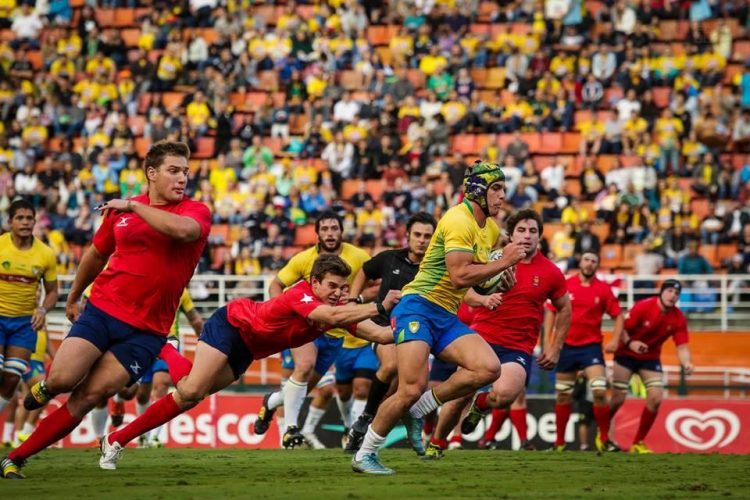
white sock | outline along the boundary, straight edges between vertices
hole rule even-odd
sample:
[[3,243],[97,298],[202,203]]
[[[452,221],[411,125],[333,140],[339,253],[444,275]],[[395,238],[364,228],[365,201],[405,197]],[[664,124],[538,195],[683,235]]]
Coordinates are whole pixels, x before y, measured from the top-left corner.
[[379,449],[384,443],[386,438],[377,434],[369,425],[363,443],[356,455],[356,460],[358,461],[362,460],[365,455],[375,453],[377,454]]
[[308,411],[308,412],[302,431],[303,434],[308,433],[314,433],[317,426],[320,421],[325,413],[326,409],[321,409],[310,405]]
[[0,397],[0,413],[2,413],[2,412],[9,403],[10,405],[10,400],[6,399],[1,396]]
[[7,443],[13,441],[13,436],[15,429],[14,422],[4,422],[3,430],[2,443]]
[[124,401],[124,400],[120,395],[119,393],[118,393],[113,396],[113,401],[117,403],[125,402]]
[[136,400],[136,411],[137,416],[139,416],[143,414],[148,408],[150,406],[151,402],[149,401],[144,404],[140,403]]
[[282,417],[277,417],[276,421],[278,429],[279,429],[279,446],[283,448],[283,436],[286,430],[285,423],[285,419],[282,415]]
[[351,427],[352,420],[351,419],[351,410],[353,402],[353,398],[349,398],[348,400],[344,401],[337,394],[336,399],[337,405],[341,414],[344,425],[347,429]]
[[106,408],[95,408],[90,412],[91,416],[93,429],[97,438],[102,438],[106,434],[107,426],[108,413],[108,409]]
[[365,408],[367,404],[367,399],[354,399],[351,409],[351,422],[356,422],[361,414],[363,413]]
[[[283,386],[282,390],[272,393],[268,401],[268,405],[269,409],[274,409],[284,404]],[[284,383],[284,388],[286,385]]]
[[148,438],[150,440],[159,439],[161,442],[161,435],[162,431],[164,428],[164,424],[163,424],[158,427],[154,429],[149,433]]
[[31,423],[27,422],[23,424],[23,427],[21,433],[24,434],[29,435],[34,431],[35,427],[35,425]]
[[298,426],[299,414],[305,398],[307,394],[307,383],[302,383],[298,382],[291,377],[282,390],[283,396],[284,411],[287,427],[294,426]]
[[440,404],[435,397],[432,388],[423,393],[419,400],[409,409],[409,414],[415,418],[422,418],[433,411],[437,409]]

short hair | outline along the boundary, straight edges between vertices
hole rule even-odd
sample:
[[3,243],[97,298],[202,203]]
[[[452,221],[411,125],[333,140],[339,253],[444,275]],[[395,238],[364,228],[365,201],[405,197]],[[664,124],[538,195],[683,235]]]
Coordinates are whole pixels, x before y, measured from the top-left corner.
[[600,255],[596,250],[592,249],[588,249],[581,252],[581,256],[585,255],[586,254],[590,254],[596,257],[598,263],[599,262],[601,261]]
[[35,217],[36,213],[34,206],[28,201],[24,199],[17,199],[11,203],[8,210],[10,219],[13,219],[16,214],[19,210],[25,209],[31,211],[33,216]]
[[150,167],[157,169],[161,166],[165,158],[169,156],[183,157],[189,160],[190,156],[190,150],[188,145],[184,142],[161,140],[152,145],[146,155],[144,163],[144,170],[146,170]]
[[343,220],[341,216],[337,213],[331,210],[326,210],[316,219],[315,224],[315,234],[319,233],[320,227],[322,221],[327,220],[333,219],[337,221],[339,227],[343,232]]
[[540,236],[543,232],[543,225],[542,218],[539,213],[532,209],[523,209],[514,213],[508,218],[506,222],[508,234],[512,235],[518,223],[525,220],[532,220],[536,221]]
[[347,278],[351,275],[351,268],[340,256],[329,254],[323,254],[316,259],[313,265],[311,273],[311,278],[320,282],[323,280],[326,274],[332,274],[336,276]]
[[435,230],[437,223],[435,219],[431,214],[425,212],[418,212],[410,217],[407,222],[406,227],[407,233],[411,231],[412,226],[417,223],[427,224],[432,226]]

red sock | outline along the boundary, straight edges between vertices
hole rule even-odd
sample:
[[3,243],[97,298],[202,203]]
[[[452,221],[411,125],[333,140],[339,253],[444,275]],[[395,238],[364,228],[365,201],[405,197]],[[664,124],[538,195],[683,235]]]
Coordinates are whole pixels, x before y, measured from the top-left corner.
[[436,415],[435,412],[432,412],[426,416],[423,423],[423,430],[424,434],[428,435],[428,436],[433,434],[435,427],[435,419]]
[[646,405],[642,412],[640,421],[638,429],[636,435],[634,439],[634,443],[638,443],[644,440],[655,420],[658,413],[650,411]]
[[599,430],[600,437],[603,443],[607,443],[609,440],[610,418],[610,410],[607,404],[599,406],[600,405],[593,405],[593,414]]
[[169,343],[166,343],[160,352],[159,357],[164,360],[167,364],[170,376],[174,385],[176,386],[179,380],[188,375],[192,368],[192,364],[190,360],[181,355],[173,345]]
[[18,459],[24,460],[36,454],[64,437],[77,427],[82,420],[71,415],[65,403],[58,409],[40,422],[37,428],[28,439],[17,448],[9,453],[8,457],[14,460]]
[[477,397],[475,401],[475,406],[481,411],[488,411],[490,408],[487,401],[489,394],[488,392],[481,392]]
[[558,404],[555,405],[556,425],[556,440],[555,445],[560,446],[565,444],[565,433],[572,409],[571,403],[563,404]]
[[454,434],[450,439],[450,443],[462,443],[462,437],[460,433],[456,434]]
[[448,440],[444,439],[439,439],[435,437],[431,437],[430,443],[438,446],[442,449],[444,449],[444,450],[448,448]]
[[492,410],[492,416],[491,420],[490,425],[486,431],[484,437],[484,441],[493,441],[497,433],[501,427],[508,415],[508,410],[496,408]]
[[527,441],[527,408],[522,408],[518,409],[510,409],[510,418],[513,424],[517,431],[521,442]]
[[121,429],[110,434],[109,439],[110,444],[116,442],[123,446],[127,445],[132,440],[161,425],[166,423],[184,411],[175,402],[172,393],[155,402],[141,415],[129,424]]

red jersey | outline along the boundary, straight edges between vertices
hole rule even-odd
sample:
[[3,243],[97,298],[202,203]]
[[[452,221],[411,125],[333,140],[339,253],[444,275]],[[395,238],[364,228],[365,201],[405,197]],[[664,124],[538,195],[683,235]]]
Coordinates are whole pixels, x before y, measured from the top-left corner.
[[538,251],[529,263],[517,262],[515,271],[516,283],[511,290],[503,294],[503,303],[493,311],[482,307],[476,308],[471,328],[478,333],[489,343],[499,345],[506,348],[532,353],[539,336],[544,314],[544,305],[547,300],[555,300],[566,294],[566,284],[564,276],[557,266]]
[[[229,323],[239,329],[241,338],[250,351],[254,359],[260,359],[288,348],[298,347],[312,341],[330,329],[329,325],[315,323],[307,318],[316,308],[324,304],[314,295],[310,282],[301,281],[279,295],[263,303],[244,298],[231,301],[227,307],[227,315]],[[349,328],[356,330],[356,323]]]
[[649,350],[645,353],[636,353],[621,343],[614,355],[644,360],[660,360],[661,346],[668,338],[673,337],[676,346],[686,344],[688,340],[687,322],[683,313],[676,306],[664,312],[661,309],[658,296],[638,301],[629,312],[625,321],[624,328],[631,339],[643,342],[648,346]]
[[460,321],[469,327],[472,324],[478,308],[475,308],[470,306],[464,302],[462,302],[457,312],[457,316]]
[[[89,300],[97,307],[113,317],[139,329],[166,336],[172,325],[182,292],[190,281],[206,243],[210,231],[211,217],[209,209],[201,203],[186,199],[177,203],[153,207],[172,213],[192,218],[201,226],[200,238],[190,243],[181,242],[155,230],[136,214],[111,210],[105,216],[101,226],[93,237],[93,244],[102,255],[109,256],[108,265],[99,275],[94,282]],[[150,200],[147,195],[140,195],[130,199],[148,205]]]
[[610,286],[606,283],[593,276],[589,286],[582,286],[580,276],[577,274],[567,279],[567,288],[572,308],[572,312],[570,329],[566,337],[565,344],[572,346],[580,346],[602,342],[601,328],[603,316],[606,312],[610,317],[615,318],[621,313],[621,307]]

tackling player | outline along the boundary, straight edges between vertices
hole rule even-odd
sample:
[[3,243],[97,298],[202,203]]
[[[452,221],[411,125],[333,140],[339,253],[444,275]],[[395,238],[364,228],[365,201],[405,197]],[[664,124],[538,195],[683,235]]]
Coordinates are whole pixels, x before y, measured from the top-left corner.
[[686,374],[690,375],[694,369],[691,353],[688,344],[687,322],[683,313],[676,305],[680,295],[682,286],[677,279],[664,280],[658,295],[637,302],[629,312],[625,321],[623,335],[612,339],[619,345],[615,353],[613,376],[613,392],[611,400],[611,411],[612,417],[625,401],[628,390],[628,383],[633,373],[638,373],[646,388],[646,404],[643,410],[636,435],[630,451],[634,453],[652,453],[643,441],[656,418],[659,406],[663,397],[663,376],[660,358],[662,344],[671,336],[677,347],[677,357]]
[[[66,315],[74,324],[58,351],[46,380],[34,385],[23,403],[29,411],[41,407],[58,394],[73,391],[68,401],[41,422],[34,433],[18,448],[12,451],[1,463],[5,478],[23,478],[19,470],[28,458],[70,433],[96,404],[136,381],[154,361],[165,343],[181,294],[191,277],[205,246],[210,229],[210,212],[204,204],[187,199],[184,195],[189,169],[189,149],[184,143],[161,141],[153,145],[146,155],[144,165],[148,182],[148,193],[125,200],[112,199],[99,208],[106,213],[102,224],[94,236],[93,244],[83,256],[67,299]],[[78,312],[81,293],[94,280],[91,296],[83,312]]]
[[[533,210],[519,210],[508,218],[507,227],[511,243],[519,245],[526,250],[527,256],[515,266],[515,286],[502,295],[502,303],[494,309],[478,307],[471,326],[491,345],[497,360],[502,364],[502,375],[494,381],[490,392],[483,392],[477,395],[462,423],[462,433],[467,434],[472,433],[486,413],[492,408],[508,408],[524,390],[531,367],[532,354],[541,330],[545,302],[550,299],[559,312],[556,323],[557,336],[554,342],[547,344],[537,362],[542,369],[551,370],[556,366],[570,322],[571,310],[564,277],[559,269],[539,251],[539,241],[543,231],[541,216]],[[456,401],[442,412],[439,423],[428,450],[430,454],[441,455],[443,447],[441,442],[452,428],[463,407],[464,401]],[[481,306],[477,293],[469,293],[465,299],[469,306]],[[517,422],[520,436],[525,425],[525,413],[522,422]]]
[[[400,290],[415,277],[435,229],[437,223],[431,215],[423,212],[412,216],[406,224],[407,236],[407,248],[383,251],[367,262],[357,274],[349,294],[360,302],[365,300],[361,294],[368,280],[380,280],[377,298],[382,301],[389,290]],[[379,346],[374,344],[375,352],[380,362],[380,366],[373,379],[369,393],[360,416],[352,425],[346,449],[347,453],[355,453],[359,448],[369,425],[396,377],[396,349],[394,345]],[[418,453],[423,452],[421,429],[416,428],[416,435],[410,435],[411,444],[416,447]],[[372,320],[382,326],[389,326],[390,318],[386,316],[378,316]]]
[[[254,426],[255,433],[261,435],[266,432],[273,417],[275,409],[283,405],[285,422],[287,429],[282,440],[283,447],[294,447],[305,441],[298,427],[298,418],[305,398],[340,355],[343,348],[355,349],[368,348],[367,343],[348,335],[345,329],[333,329],[309,344],[292,349],[294,364],[293,372],[281,390],[266,395]],[[270,297],[278,296],[283,289],[303,280],[309,281],[313,264],[319,255],[339,255],[349,266],[352,273],[349,277],[349,285],[362,265],[371,258],[366,252],[348,243],[342,242],[343,220],[336,212],[328,211],[320,215],[315,224],[318,244],[294,256],[278,274],[269,287]],[[338,400],[346,428],[350,426],[352,388],[339,385],[341,396]],[[337,366],[337,377],[346,377],[351,382],[353,375],[352,371],[361,367],[351,362],[346,370],[343,366],[340,374]],[[366,394],[369,387],[369,380],[359,378],[355,384],[354,392]],[[360,351],[354,351],[348,355],[349,360],[356,361]],[[325,407],[316,409],[321,417]],[[346,382],[346,378],[337,378],[342,382]],[[369,365],[373,372],[378,368]],[[348,377],[347,372],[352,373],[352,377]],[[364,362],[369,361],[363,357]]]
[[[505,176],[496,164],[477,162],[464,179],[465,198],[462,203],[449,209],[439,222],[415,279],[404,287],[404,297],[392,314],[397,353],[398,385],[396,392],[382,403],[365,436],[364,442],[352,461],[353,471],[374,474],[392,474],[393,470],[380,463],[378,452],[390,430],[407,411],[416,419],[420,419],[445,402],[464,396],[498,378],[501,366],[488,344],[459,320],[455,314],[468,289],[504,271],[525,256],[525,250],[518,242],[505,246],[503,258],[488,263],[490,251],[498,240],[500,230],[492,218],[501,210],[505,195]],[[444,383],[427,391],[428,361],[431,350],[437,357],[462,367]]]
[[[593,395],[593,413],[602,438],[596,442],[599,451],[621,451],[608,437],[610,418],[607,397],[607,382],[602,341],[601,325],[604,313],[614,319],[613,338],[619,338],[623,327],[623,317],[619,303],[610,286],[595,276],[599,265],[599,255],[593,252],[584,252],[580,257],[579,272],[567,279],[567,287],[572,309],[571,327],[565,339],[556,370],[556,441],[554,447],[555,451],[565,451],[565,432],[572,410],[572,394],[575,387],[578,371],[583,370]],[[545,338],[552,339],[555,311],[548,306],[545,321]]]
[[222,389],[241,377],[253,360],[263,358],[287,348],[293,348],[311,342],[332,327],[351,325],[362,338],[378,342],[392,341],[390,330],[376,325],[367,319],[385,313],[398,302],[399,292],[391,292],[384,301],[365,305],[349,304],[339,305],[347,297],[350,268],[339,256],[322,254],[314,263],[310,281],[302,281],[266,302],[256,302],[250,299],[237,299],[217,310],[205,324],[196,349],[194,365],[187,376],[179,381],[176,391],[151,405],[146,412],[124,428],[108,435],[102,442],[101,469],[115,469],[125,445],[134,438],[168,421],[198,404],[208,395]]
[[[56,257],[52,249],[33,235],[36,213],[33,205],[24,200],[15,200],[8,207],[10,231],[0,236],[0,415],[15,395],[20,379],[29,369],[31,355],[37,343],[37,330],[44,327],[47,311],[54,307],[58,297]],[[39,283],[43,283],[45,295],[42,306],[38,306]]]

